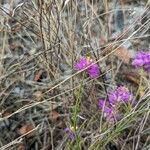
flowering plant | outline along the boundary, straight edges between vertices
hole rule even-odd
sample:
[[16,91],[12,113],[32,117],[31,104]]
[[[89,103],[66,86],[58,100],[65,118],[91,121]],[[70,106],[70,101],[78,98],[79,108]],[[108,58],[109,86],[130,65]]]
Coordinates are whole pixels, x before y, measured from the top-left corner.
[[149,72],[150,70],[150,53],[149,52],[145,52],[141,51],[142,52],[137,53],[133,61],[132,60],[132,65],[136,67],[143,67],[144,69],[145,70]]
[[109,93],[108,98],[108,99],[111,105],[112,104],[113,105],[119,102],[125,102],[126,103],[130,101],[132,97],[132,95],[126,87],[122,86],[119,87],[115,90]]
[[72,128],[67,128],[69,127],[65,128],[65,132],[68,134],[70,139],[72,140],[76,137],[75,136],[74,132]]
[[117,106],[118,106],[118,102],[119,104],[126,103],[130,102],[132,99],[132,95],[126,87],[122,86],[119,87],[115,90],[109,93],[108,95],[108,99],[104,100],[105,99],[100,99],[98,102],[98,107],[103,111],[104,115],[104,116],[107,120],[114,121],[120,119],[121,114],[118,109]]
[[89,58],[82,57],[79,61],[75,63],[74,68],[75,70],[79,71],[86,68],[87,66],[88,68],[87,67],[86,71],[90,77],[91,78],[97,78],[100,74],[100,69],[98,65],[93,63],[93,60]]

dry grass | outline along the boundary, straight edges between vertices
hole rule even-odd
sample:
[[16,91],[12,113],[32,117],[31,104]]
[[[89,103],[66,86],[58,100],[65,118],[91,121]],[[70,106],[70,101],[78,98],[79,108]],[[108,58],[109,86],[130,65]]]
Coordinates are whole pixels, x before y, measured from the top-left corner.
[[[149,137],[149,115],[150,83],[149,84],[150,75],[145,73],[141,75],[139,71],[131,66],[130,62],[126,64],[125,59],[131,60],[136,52],[142,49],[149,52],[150,18],[149,9],[149,1],[139,0],[126,1],[124,0],[117,1],[99,0],[64,0],[34,0],[23,2],[23,0],[18,3],[14,0],[9,4],[1,2],[0,9],[0,48],[1,46],[0,55],[0,110],[1,114],[0,123],[0,150],[11,149],[17,150],[24,149],[46,150],[63,149],[84,149],[97,150],[101,149],[136,150],[147,150],[150,148]],[[119,85],[124,85],[132,91],[137,102],[136,106],[127,111],[123,118],[118,122],[111,124],[103,119],[101,112],[97,107],[97,99],[104,97],[113,89]],[[87,75],[82,75],[82,71],[76,72],[73,69],[73,64],[82,56],[90,56],[101,67],[102,73],[98,79],[90,79]],[[76,139],[72,142],[65,133],[64,128],[71,126],[78,126],[76,133]],[[133,76],[131,83],[127,74],[133,73],[140,77],[138,86],[134,84],[137,79]],[[113,54],[120,48],[130,51],[129,55]]]

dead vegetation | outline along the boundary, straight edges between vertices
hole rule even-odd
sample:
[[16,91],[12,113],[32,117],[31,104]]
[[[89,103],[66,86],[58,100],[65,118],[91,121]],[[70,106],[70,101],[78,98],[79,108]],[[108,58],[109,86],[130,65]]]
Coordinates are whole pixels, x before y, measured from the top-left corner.
[[[86,149],[95,150],[99,149],[130,150],[148,150],[150,147],[149,138],[149,123],[150,77],[148,73],[141,74],[138,70],[131,66],[131,61],[137,52],[141,50],[150,51],[149,39],[150,33],[150,6],[150,0],[66,0],[33,0],[29,1],[21,0],[10,0],[12,1],[2,0],[0,7],[0,91],[0,150],[50,150],[71,149],[75,150]],[[102,97],[106,97],[107,93],[119,85],[125,85],[133,92],[137,103],[136,107],[130,110],[122,120],[112,125],[102,119],[101,113],[97,107],[97,100]],[[89,56],[95,60],[101,68],[101,76],[97,79],[91,79],[87,76],[82,77],[81,72],[75,72],[73,68],[74,64],[81,56]],[[64,130],[73,124],[73,119],[76,120],[76,126],[78,126],[76,133],[80,138],[74,142],[70,140]]]

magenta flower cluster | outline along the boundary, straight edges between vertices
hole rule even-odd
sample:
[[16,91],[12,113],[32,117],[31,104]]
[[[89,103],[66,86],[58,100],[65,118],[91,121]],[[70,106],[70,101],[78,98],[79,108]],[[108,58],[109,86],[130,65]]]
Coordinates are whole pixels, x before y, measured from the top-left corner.
[[92,60],[88,58],[82,57],[76,64],[75,62],[74,69],[78,71],[85,69],[87,66],[88,68],[87,67],[86,71],[90,77],[91,78],[95,78],[99,77],[100,73],[100,69],[98,65],[93,63],[93,61]]
[[111,92],[108,94],[108,98],[107,100],[101,99],[98,101],[98,107],[103,111],[104,115],[105,118],[110,121],[118,120],[120,116],[120,113],[118,111],[118,107],[117,109],[118,104],[127,103],[131,101],[132,99],[132,95],[126,87],[122,86],[119,87],[115,90]]
[[145,69],[143,70],[150,71],[150,52],[146,52],[140,51],[142,52],[137,53],[132,63],[133,66],[138,67],[142,67]]
[[125,102],[126,103],[130,101],[128,100],[131,100],[132,95],[126,87],[122,86],[118,87],[115,91],[110,92],[108,96],[108,99],[111,105],[114,105],[119,102]]

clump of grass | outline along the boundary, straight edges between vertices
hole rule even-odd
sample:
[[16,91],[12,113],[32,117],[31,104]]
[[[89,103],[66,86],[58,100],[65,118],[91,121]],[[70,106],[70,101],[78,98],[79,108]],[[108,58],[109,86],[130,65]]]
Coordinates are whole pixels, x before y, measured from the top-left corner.
[[[93,150],[98,149],[148,149],[149,145],[149,94],[150,90],[149,77],[149,72],[134,67],[130,61],[133,57],[129,52],[127,56],[120,50],[130,50],[135,53],[142,49],[148,52],[149,23],[148,12],[149,8],[148,1],[132,1],[127,2],[121,1],[105,1],[101,0],[65,1],[51,0],[49,1],[33,0],[25,2],[20,0],[19,4],[13,1],[11,5],[2,3],[0,7],[0,17],[2,18],[0,24],[0,33],[1,37],[0,42],[1,49],[0,54],[0,71],[1,75],[0,82],[0,109],[1,113],[0,124],[0,149],[19,149],[20,146],[24,149],[89,149]],[[121,86],[127,87],[132,94],[133,105],[123,103],[117,104],[116,109],[124,113],[121,117],[112,121],[105,113],[105,105],[99,110],[98,103],[100,97],[107,103],[109,100],[110,92]],[[130,74],[133,72],[141,78],[137,79],[133,76],[124,78],[125,72]],[[149,63],[147,59],[142,57],[142,61],[147,61],[139,67],[149,68]],[[137,17],[134,7],[142,13]],[[73,136],[69,138],[66,128]],[[119,49],[120,54],[113,55]],[[110,102],[109,107],[115,107]],[[84,62],[79,60],[84,57]],[[77,62],[83,64],[75,65]],[[132,83],[136,81],[136,85]],[[127,58],[128,61],[123,61]]]

